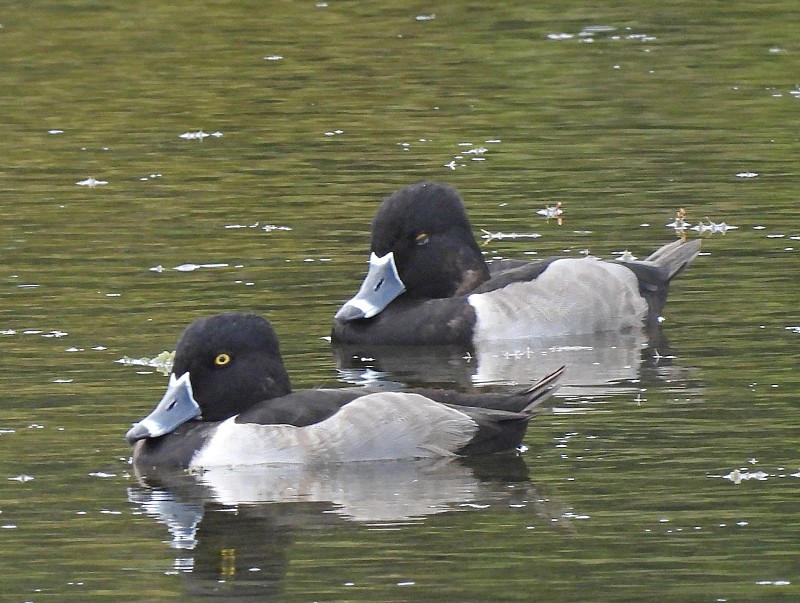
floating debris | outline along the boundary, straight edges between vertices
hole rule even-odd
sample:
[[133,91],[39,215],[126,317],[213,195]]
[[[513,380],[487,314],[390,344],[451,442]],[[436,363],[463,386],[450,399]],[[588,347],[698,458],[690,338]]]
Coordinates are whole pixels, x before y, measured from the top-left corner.
[[61,134],[64,133],[64,130],[58,129],[50,129],[52,130],[48,130],[48,134],[55,135]]
[[[230,264],[222,263],[215,263],[201,264],[187,263],[174,267],[173,270],[184,272],[191,272],[203,268],[215,268],[228,267]],[[166,270],[163,265],[159,265],[149,268],[149,271],[160,273],[164,272]],[[111,296],[112,295],[118,296],[121,294],[107,294]]]
[[284,57],[280,55],[271,55],[269,56],[265,56],[264,59],[270,61],[278,61],[283,60]]
[[97,186],[107,185],[109,182],[102,180],[98,180],[94,178],[89,178],[75,183],[80,186],[85,186],[93,188]]
[[250,229],[260,228],[266,232],[270,232],[278,230],[281,231],[290,231],[293,229],[291,227],[272,224],[266,224],[261,227],[260,222],[256,222],[250,225],[238,224],[226,225],[225,228],[228,229],[241,229],[252,228]]
[[691,226],[691,224],[685,221],[686,213],[685,208],[681,208],[676,212],[676,216],[673,222],[667,224],[666,227],[674,229],[677,235],[682,236],[680,237],[685,238],[685,230]]
[[254,228],[258,228],[260,225],[259,221],[249,225],[239,224],[226,225],[225,228],[228,229],[237,229]]
[[751,472],[745,468],[744,470],[739,469],[735,469],[727,474],[720,477],[731,481],[736,484],[739,484],[743,481],[752,480],[765,481],[769,476],[769,474],[763,471],[759,471]]
[[758,173],[751,172],[747,171],[748,172],[741,172],[736,174],[737,179],[738,178],[747,179],[754,178],[758,176]]
[[728,230],[738,229],[737,226],[728,225],[724,222],[718,223],[712,222],[707,216],[706,218],[707,224],[702,222],[701,222],[691,228],[691,230],[696,231],[701,234],[706,233],[720,233],[724,235]]
[[190,140],[202,140],[208,137],[222,137],[223,135],[221,132],[217,131],[208,134],[201,130],[194,132],[186,132],[179,135],[179,138]]
[[188,140],[202,140],[210,135],[202,131],[197,131],[195,132],[186,132],[178,136],[181,138]]
[[222,263],[196,264],[190,263],[175,266],[174,270],[182,272],[191,272],[203,268],[217,268],[228,267],[230,264]]
[[536,233],[504,233],[500,232],[492,233],[484,229],[480,229],[484,234],[480,237],[485,240],[484,246],[485,245],[494,240],[526,238],[539,238],[543,235]]
[[626,34],[617,33],[617,28],[613,26],[601,25],[590,25],[585,27],[576,34],[563,32],[559,33],[551,33],[546,36],[548,40],[569,40],[577,37],[580,42],[587,43],[592,43],[598,38],[602,38],[615,41],[653,42],[658,39],[654,36],[642,33],[634,33],[629,26],[625,28]]
[[554,207],[547,206],[543,209],[537,210],[536,214],[543,216],[548,220],[555,218],[559,226],[563,224],[563,213],[562,204],[559,200]]
[[115,362],[128,366],[144,366],[154,368],[165,375],[170,374],[174,360],[174,352],[164,351],[152,358],[137,358],[123,357]]
[[68,335],[68,334],[69,333],[58,330],[53,330],[55,331],[51,331],[48,333],[42,334],[42,337],[49,338],[59,338],[64,337]]
[[579,32],[578,36],[593,36],[599,34],[609,34],[618,30],[615,26],[601,25],[587,25]]
[[[646,34],[629,34],[623,37],[626,40],[631,40],[645,42],[651,42],[657,39],[655,36],[651,36]],[[618,35],[611,38],[614,39],[619,39]]]
[[[457,142],[457,147],[469,147],[454,154],[453,159],[442,166],[453,171],[459,168],[465,167],[467,163],[463,163],[466,155],[470,155],[469,160],[476,162],[486,161],[485,154],[490,150],[482,145],[476,145],[472,142],[467,141]],[[487,144],[496,144],[503,141],[498,138],[491,138],[484,141]],[[409,150],[407,148],[403,150]]]
[[417,15],[415,18],[416,21],[430,21],[435,19],[437,15],[433,14],[424,15],[420,14],[422,15]]
[[616,252],[611,255],[620,255],[619,260],[625,262],[631,262],[636,261],[637,257],[633,255],[630,251],[626,249],[622,252]]
[[8,478],[9,481],[13,481],[26,482],[32,481],[35,479],[33,476],[25,474],[21,474],[16,476]]
[[344,132],[343,130],[339,129],[336,130],[328,131],[324,133],[325,136],[329,136],[330,137],[343,134]]
[[569,519],[585,520],[591,518],[591,516],[586,514],[577,514],[573,512],[566,512],[562,514],[562,518]]

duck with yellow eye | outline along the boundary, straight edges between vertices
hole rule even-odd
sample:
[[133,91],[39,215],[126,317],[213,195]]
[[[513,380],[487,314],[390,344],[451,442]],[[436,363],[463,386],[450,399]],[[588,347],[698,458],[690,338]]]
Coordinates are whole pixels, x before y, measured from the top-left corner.
[[128,431],[126,438],[133,447],[133,464],[140,475],[155,469],[192,468],[262,464],[293,464],[316,465],[346,462],[445,457],[513,451],[521,443],[531,418],[540,411],[542,403],[556,390],[564,367],[530,386],[509,391],[470,393],[449,390],[364,388],[315,389],[292,392],[275,333],[267,320],[252,314],[230,313],[198,319],[183,332],[176,346],[175,360],[167,391],[152,412]]

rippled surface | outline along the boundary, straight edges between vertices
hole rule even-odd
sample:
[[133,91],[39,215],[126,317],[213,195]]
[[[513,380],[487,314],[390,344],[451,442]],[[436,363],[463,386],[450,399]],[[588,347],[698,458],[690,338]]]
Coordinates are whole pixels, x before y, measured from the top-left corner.
[[[584,601],[796,601],[800,592],[800,535],[796,520],[800,472],[798,390],[800,223],[797,218],[798,10],[794,3],[620,3],[606,9],[578,2],[435,4],[356,2],[104,3],[17,3],[0,10],[1,104],[0,341],[4,349],[0,415],[0,591],[14,600],[160,600],[252,596],[255,600]],[[157,368],[118,360],[148,359],[170,350],[183,327],[198,316],[230,309],[256,310],[274,322],[296,388],[377,380],[487,388],[534,380],[565,358],[573,367],[552,411],[534,419],[522,457],[332,469],[322,473],[274,472],[133,476],[123,433],[159,399],[167,380]],[[661,339],[648,341],[636,333],[590,342],[512,342],[471,357],[458,350],[332,350],[325,338],[335,309],[356,290],[366,268],[369,222],[377,203],[394,189],[419,179],[443,179],[462,191],[477,235],[496,234],[485,246],[488,258],[631,253],[641,258],[674,236],[675,213],[684,208],[688,237],[704,237],[703,254],[671,290]],[[537,212],[561,203],[563,223]]]

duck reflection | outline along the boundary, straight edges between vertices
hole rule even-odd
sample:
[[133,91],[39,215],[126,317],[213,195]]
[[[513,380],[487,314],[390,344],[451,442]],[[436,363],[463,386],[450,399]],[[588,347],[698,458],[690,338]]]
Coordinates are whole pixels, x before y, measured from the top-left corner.
[[450,511],[474,510],[495,504],[514,505],[547,517],[561,517],[561,513],[550,513],[550,502],[540,499],[529,479],[524,462],[516,453],[473,458],[353,463],[314,468],[298,466],[253,466],[237,468],[219,468],[198,473],[160,471],[137,475],[140,485],[128,488],[128,500],[168,528],[176,555],[173,569],[184,576],[187,590],[193,595],[262,599],[280,593],[289,562],[294,531],[299,528],[343,527],[355,523],[374,529],[394,528],[411,523],[422,523],[427,516]]
[[280,507],[260,509],[255,507],[238,509],[198,498],[188,484],[181,484],[175,475],[176,491],[160,487],[153,488],[133,487],[128,489],[129,501],[136,504],[148,515],[166,525],[172,537],[170,546],[176,550],[172,570],[183,575],[187,592],[195,596],[224,600],[260,600],[280,592],[284,575],[289,562],[292,528],[284,519]]
[[349,383],[359,383],[394,380],[416,385],[421,383],[465,387],[488,384],[529,383],[538,375],[567,365],[560,396],[589,396],[617,392],[621,383],[639,380],[644,369],[657,367],[656,375],[670,373],[670,346],[660,330],[633,329],[628,331],[555,338],[529,338],[481,342],[470,348],[454,346],[424,347],[381,346],[333,344],[333,355],[342,380]]

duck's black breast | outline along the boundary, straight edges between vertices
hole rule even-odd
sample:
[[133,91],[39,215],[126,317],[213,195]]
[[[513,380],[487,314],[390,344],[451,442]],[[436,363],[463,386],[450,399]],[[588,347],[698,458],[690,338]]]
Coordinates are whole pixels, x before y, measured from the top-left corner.
[[185,423],[170,433],[156,438],[149,438],[137,441],[133,450],[133,463],[136,467],[144,470],[155,467],[169,469],[188,468],[195,453],[212,437],[219,422],[209,423],[195,420]]
[[332,329],[332,342],[337,343],[348,343],[386,345],[470,345],[476,320],[475,310],[464,297],[433,299],[411,299],[404,295],[394,301],[381,312],[372,318],[349,321],[335,320]]

